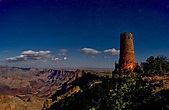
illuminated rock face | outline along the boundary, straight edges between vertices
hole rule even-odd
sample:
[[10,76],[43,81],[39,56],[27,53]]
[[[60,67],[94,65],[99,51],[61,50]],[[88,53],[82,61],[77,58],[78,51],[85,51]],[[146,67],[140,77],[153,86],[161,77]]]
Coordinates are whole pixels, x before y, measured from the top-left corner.
[[133,71],[137,65],[136,61],[135,63],[134,47],[133,38],[131,33],[125,32],[126,33],[121,33],[120,36],[120,53],[119,64],[116,63],[115,65],[115,69],[116,71],[120,71],[120,72],[124,73],[124,70],[128,70]]

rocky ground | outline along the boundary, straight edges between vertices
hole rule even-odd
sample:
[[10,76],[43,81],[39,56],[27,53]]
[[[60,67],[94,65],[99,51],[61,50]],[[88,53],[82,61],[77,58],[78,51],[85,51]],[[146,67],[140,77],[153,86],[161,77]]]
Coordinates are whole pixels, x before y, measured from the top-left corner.
[[38,99],[37,97],[29,97],[27,101],[24,101],[19,98],[19,97],[8,95],[0,95],[0,110],[41,110],[42,106],[43,108],[43,103],[42,103],[43,101]]

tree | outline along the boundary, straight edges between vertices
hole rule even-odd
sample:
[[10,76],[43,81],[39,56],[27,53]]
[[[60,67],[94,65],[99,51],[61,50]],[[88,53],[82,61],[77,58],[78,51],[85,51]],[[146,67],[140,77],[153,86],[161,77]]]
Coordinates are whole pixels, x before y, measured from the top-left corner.
[[141,64],[143,67],[145,73],[159,73],[159,75],[164,75],[165,72],[169,70],[168,67],[169,69],[169,62],[166,56],[162,55],[155,57],[151,56],[148,58],[147,58],[146,62],[142,62]]

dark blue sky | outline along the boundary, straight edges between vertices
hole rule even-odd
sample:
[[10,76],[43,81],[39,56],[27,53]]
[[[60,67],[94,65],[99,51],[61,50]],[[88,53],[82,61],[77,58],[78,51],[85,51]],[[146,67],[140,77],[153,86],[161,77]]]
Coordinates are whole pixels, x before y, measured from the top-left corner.
[[[115,51],[109,50],[113,53],[119,50],[119,36],[121,32],[132,32],[134,39],[136,61],[140,63],[141,62],[151,55],[155,56],[160,55],[169,55],[169,37],[168,33],[169,29],[169,0],[0,0],[0,35],[1,39],[0,46],[0,56],[1,64],[5,64],[19,66],[52,67],[99,67],[114,68],[114,61],[118,59],[118,55],[114,55],[106,54],[105,50],[115,48]],[[22,51],[27,51],[29,55],[22,55]],[[42,56],[40,51],[51,51],[46,53]],[[33,59],[32,60],[32,55],[37,58]],[[50,58],[45,56],[46,55],[50,56]],[[31,58],[29,57],[31,52]],[[67,51],[62,51],[64,49]]]

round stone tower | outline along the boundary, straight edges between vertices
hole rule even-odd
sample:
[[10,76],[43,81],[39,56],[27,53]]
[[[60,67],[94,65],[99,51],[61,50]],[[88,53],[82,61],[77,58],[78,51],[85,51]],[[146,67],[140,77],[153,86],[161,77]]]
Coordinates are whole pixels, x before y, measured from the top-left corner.
[[120,36],[120,57],[119,61],[120,71],[124,71],[125,69],[133,71],[137,64],[136,64],[135,60],[134,49],[133,38],[131,33],[125,32],[126,33],[121,33]]

